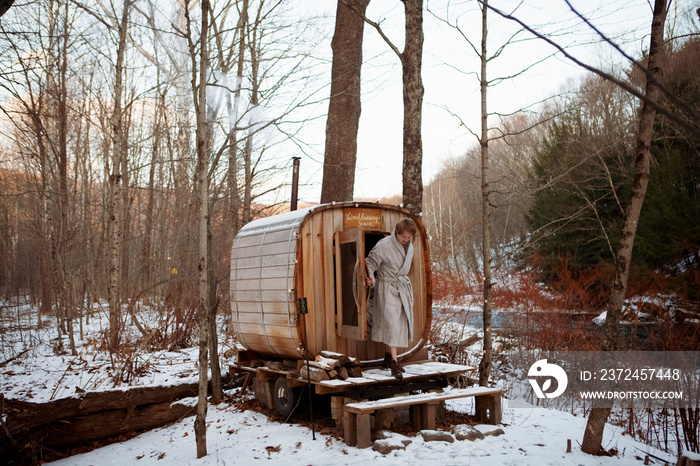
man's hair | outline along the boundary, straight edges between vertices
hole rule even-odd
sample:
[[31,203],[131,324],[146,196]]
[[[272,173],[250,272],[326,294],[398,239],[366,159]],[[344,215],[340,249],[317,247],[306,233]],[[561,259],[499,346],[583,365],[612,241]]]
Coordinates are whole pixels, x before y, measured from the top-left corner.
[[415,236],[417,232],[417,226],[413,219],[407,218],[402,218],[396,225],[396,230],[397,234],[400,234],[407,230],[410,233]]

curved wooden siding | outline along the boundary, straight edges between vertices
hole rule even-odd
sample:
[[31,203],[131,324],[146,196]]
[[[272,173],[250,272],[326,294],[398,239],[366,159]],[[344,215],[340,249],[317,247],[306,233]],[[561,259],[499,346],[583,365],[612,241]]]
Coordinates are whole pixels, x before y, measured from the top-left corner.
[[[363,361],[370,361],[383,358],[386,349],[385,345],[372,342],[370,337],[367,341],[357,341],[338,337],[336,332],[334,312],[323,312],[323,309],[335,309],[335,293],[332,276],[334,270],[331,244],[334,232],[343,230],[343,208],[355,206],[361,208],[378,208],[382,209],[381,230],[390,233],[400,219],[409,216],[416,221],[419,231],[414,244],[414,259],[410,276],[414,291],[414,335],[407,348],[399,349],[406,355],[419,349],[427,341],[432,319],[432,299],[431,276],[427,235],[420,219],[399,207],[366,203],[341,203],[318,206],[310,217],[305,220],[300,229],[301,270],[297,279],[297,293],[307,298],[309,312],[307,316],[308,330],[308,346],[311,353],[315,354],[322,350],[334,351],[356,357]],[[318,282],[323,282],[326,286],[317,286]]]
[[307,323],[308,348],[312,355],[324,350],[335,351],[356,357],[365,362],[383,358],[385,350],[384,344],[341,338],[336,329],[335,275],[333,239],[335,233],[344,229],[344,209],[350,207],[381,210],[381,232],[391,232],[400,218],[409,216],[416,221],[419,231],[414,242],[414,258],[410,277],[414,290],[414,336],[408,347],[400,350],[405,354],[415,352],[427,340],[432,318],[432,300],[431,273],[426,232],[420,220],[399,207],[366,203],[340,203],[323,205],[252,222],[244,227],[236,238],[232,249],[231,298],[233,327],[240,342],[249,349],[268,355],[295,359],[302,358],[301,347],[304,333],[297,307],[297,298],[306,297],[308,306]]

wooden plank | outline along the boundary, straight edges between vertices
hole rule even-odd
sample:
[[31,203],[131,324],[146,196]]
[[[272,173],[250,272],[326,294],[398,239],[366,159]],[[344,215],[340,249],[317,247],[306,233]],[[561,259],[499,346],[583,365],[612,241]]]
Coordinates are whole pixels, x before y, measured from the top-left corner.
[[414,430],[418,431],[422,430],[425,423],[424,418],[425,413],[423,409],[421,404],[416,405],[411,405],[411,416]]
[[[248,346],[252,344],[259,344],[260,339],[254,337],[260,337],[264,340],[286,341],[282,346],[285,348],[297,348],[299,344],[299,327],[298,322],[290,322],[284,318],[279,321],[275,321],[273,315],[268,319],[263,314],[262,323],[260,318],[253,322],[242,322],[234,318],[233,325],[234,331],[237,333],[243,345]],[[261,351],[264,353],[271,353],[278,344],[269,343],[269,351]],[[260,351],[259,345],[255,350]],[[267,319],[272,322],[268,324]],[[233,317],[239,317],[238,314]]]
[[234,270],[234,278],[237,280],[251,279],[268,278],[276,278],[293,276],[294,272],[294,268],[293,265],[282,265],[278,266],[270,266],[246,268],[238,268]]
[[430,403],[421,405],[421,407],[423,414],[423,429],[432,430],[436,430],[436,413],[437,403]]
[[261,345],[249,345],[251,349],[260,352],[264,352],[268,354],[273,354],[278,357],[289,357],[287,358],[296,357],[301,357],[298,351],[295,349],[287,347],[279,346],[276,347],[276,352],[274,353],[270,350],[270,345],[266,342]]
[[353,413],[345,412],[343,416],[343,423],[344,439],[347,445],[352,446],[357,446],[357,416]]
[[323,263],[323,269],[324,307],[326,315],[324,332],[326,336],[326,349],[330,351],[338,351],[338,337],[336,327],[336,302],[335,277],[334,256],[335,252],[333,243],[334,233],[338,230],[338,225],[342,220],[342,212],[338,209],[331,209],[323,213],[324,217],[323,228],[323,246],[324,250]]
[[238,301],[245,302],[288,302],[290,299],[290,294],[288,289],[279,289],[277,290],[235,290],[233,294],[233,298],[237,303]]
[[247,334],[245,337],[245,345],[249,347],[253,351],[263,354],[270,354],[272,348],[279,350],[289,350],[293,351],[294,356],[288,356],[291,358],[301,358],[301,356],[296,349],[298,344],[294,344],[293,340],[287,337],[271,336],[266,337],[261,334]]
[[244,257],[233,257],[234,264],[233,264],[236,269],[244,269],[264,267],[286,266],[295,264],[295,253],[292,251],[285,251],[284,253],[276,254],[267,254],[262,256]]
[[[300,233],[300,258],[302,267],[301,270],[301,277],[297,277],[297,279],[301,278],[301,286],[297,285],[297,291],[298,297],[302,297],[306,298],[307,305],[309,313],[315,312],[315,304],[313,298],[313,289],[314,285],[312,255],[310,251],[312,247],[311,238],[311,222],[307,220],[302,226]],[[306,328],[307,339],[314,336],[309,334],[308,321],[306,324]],[[308,313],[305,318],[301,319],[303,324],[308,319]],[[300,329],[303,338],[303,325]],[[307,346],[310,342],[306,341],[303,346]]]
[[435,374],[444,374],[463,373],[475,370],[475,368],[468,366],[431,361],[420,363],[421,364],[407,364],[403,366],[408,374],[422,375]]
[[[281,315],[289,317],[289,311],[290,303],[286,302],[270,302],[236,301],[232,307],[233,312],[238,314],[235,320],[249,322],[255,322],[260,320],[261,310],[264,315]],[[258,316],[258,320],[249,320],[248,314],[256,315]],[[296,319],[296,314],[291,318]]]
[[313,314],[310,310],[307,320],[309,323],[309,350],[313,353],[317,353],[325,349],[325,337],[324,326],[326,310],[324,306],[324,295],[323,282],[317,278],[323,276],[321,242],[323,234],[323,230],[322,226],[323,220],[323,215],[315,215],[310,219],[311,229],[311,236],[310,238],[312,247],[311,256],[312,261],[313,299],[314,305]]
[[244,279],[236,280],[236,291],[241,290],[291,290],[293,286],[293,277],[282,277],[280,278],[264,278]]
[[495,395],[490,397],[493,401],[491,417],[491,423],[495,425],[502,423],[502,410],[501,399],[500,395]]
[[287,327],[291,324],[292,327],[296,327],[297,323],[295,318],[290,322],[290,318],[288,314],[275,314],[266,312],[261,318],[261,313],[239,313],[237,320],[240,324],[261,324]]
[[349,380],[352,378],[349,378],[345,380],[334,379],[320,382],[320,383],[315,385],[315,389],[316,393],[320,395],[338,392],[351,388],[354,384]]
[[360,413],[356,415],[357,435],[357,448],[367,448],[371,446],[370,416],[370,413]]
[[266,323],[237,323],[236,328],[239,332],[251,335],[264,335],[268,337],[272,337],[284,339],[289,338],[289,327],[286,323],[283,325],[276,325],[270,324]]
[[363,371],[363,378],[371,379],[372,380],[382,382],[384,381],[395,380],[391,373],[389,369],[370,369],[372,370]]
[[[404,366],[407,370],[404,376],[404,380],[421,379],[434,379],[437,377],[448,377],[465,374],[463,372],[474,369],[467,366],[454,365],[450,364],[434,362],[417,363]],[[362,373],[363,377],[351,377],[343,381],[327,381],[321,382],[317,388],[317,393],[330,393],[343,389],[347,389],[349,384],[355,387],[371,385],[379,382],[394,381],[395,379],[390,373],[389,369],[365,369]],[[420,370],[418,366],[427,366]]]
[[399,219],[397,213],[391,210],[382,212],[382,231],[388,232],[392,232],[394,230],[395,226]]
[[424,393],[416,395],[410,395],[383,399],[372,401],[357,403],[350,403],[345,406],[346,411],[358,413],[363,412],[372,412],[377,409],[382,409],[401,406],[408,406],[423,403],[435,403],[448,400],[474,396],[475,397],[481,397],[485,395],[501,395],[502,391],[498,389],[494,389],[486,387],[474,387],[472,388],[453,390],[443,393]]
[[359,347],[363,346],[363,342],[359,342],[358,340],[347,339],[347,353],[356,357],[359,357],[359,350],[358,352]]
[[255,245],[244,247],[240,247],[233,250],[232,258],[240,259],[241,258],[258,257],[268,255],[272,255],[289,253],[293,251],[292,248],[295,242],[282,242],[280,243],[270,243],[272,244]]

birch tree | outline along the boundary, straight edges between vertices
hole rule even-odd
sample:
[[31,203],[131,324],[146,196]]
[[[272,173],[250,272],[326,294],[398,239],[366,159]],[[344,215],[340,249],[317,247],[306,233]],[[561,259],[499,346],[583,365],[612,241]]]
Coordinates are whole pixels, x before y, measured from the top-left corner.
[[109,273],[108,298],[110,310],[109,342],[112,350],[118,350],[120,338],[120,307],[121,249],[123,237],[122,210],[123,195],[122,190],[122,179],[123,171],[126,167],[127,147],[124,129],[122,107],[123,81],[125,65],[126,42],[131,4],[131,0],[124,0],[121,17],[117,27],[118,33],[117,55],[114,72],[115,76],[113,111],[110,120],[112,138],[111,165],[111,171],[108,184],[110,193],[109,206],[109,227],[110,233]]
[[[209,64],[208,49],[208,37],[210,6],[209,0],[201,0],[201,17],[200,34],[198,44],[192,40],[193,35],[189,0],[184,0],[183,11],[186,17],[186,36],[188,40],[191,63],[191,77],[193,100],[195,104],[197,164],[196,175],[196,196],[198,216],[198,265],[199,281],[198,325],[199,353],[198,362],[199,380],[198,401],[194,426],[196,439],[197,457],[200,458],[207,455],[206,435],[206,424],[208,385],[208,349],[210,308],[209,259],[209,175],[210,141],[207,117],[207,73]],[[197,44],[200,51],[197,55]]]

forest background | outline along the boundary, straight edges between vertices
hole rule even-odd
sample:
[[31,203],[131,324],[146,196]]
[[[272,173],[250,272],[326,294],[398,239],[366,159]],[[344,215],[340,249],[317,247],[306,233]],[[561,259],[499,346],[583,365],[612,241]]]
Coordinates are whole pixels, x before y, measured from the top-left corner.
[[[330,69],[331,18],[313,3],[256,1],[213,2],[208,39],[199,44],[201,17],[197,4],[130,1],[121,3],[46,1],[14,5],[0,20],[0,109],[0,292],[5,300],[25,298],[38,306],[37,322],[50,317],[58,323],[57,351],[75,351],[75,336],[92,302],[106,302],[114,319],[105,338],[109,351],[120,351],[120,322],[135,315],[141,302],[174,309],[181,331],[162,337],[168,344],[192,344],[196,334],[195,316],[201,289],[201,238],[209,234],[210,310],[224,314],[228,306],[228,261],[231,242],[239,228],[252,219],[286,210],[292,155],[320,172]],[[544,97],[540,91],[516,107],[490,114],[492,244],[496,302],[554,311],[565,321],[572,312],[598,313],[607,302],[621,226],[631,189],[639,100],[600,75],[580,73]],[[660,293],[669,298],[646,313],[659,324],[652,340],[655,349],[697,349],[697,307],[700,299],[700,162],[697,133],[660,114],[654,125],[651,177],[637,231],[628,295]],[[433,106],[460,123],[459,155],[431,162],[432,177],[424,186],[422,216],[430,234],[436,299],[456,300],[480,287],[483,251],[479,145],[463,141],[478,132],[456,102]],[[698,17],[691,2],[679,2],[668,16],[662,84],[691,109],[700,109]],[[479,7],[470,3],[442,5],[428,2],[426,17],[462,38],[465,55],[481,38],[468,24],[479,19]],[[595,348],[597,334],[577,327],[551,325],[543,341],[557,347]],[[628,62],[602,53],[596,58],[602,70],[636,89],[644,88],[644,75]],[[503,18],[493,15],[497,56],[533,38]],[[500,62],[504,71],[489,84],[511,86],[522,96],[515,79],[549,60],[564,60],[554,49],[512,69]],[[206,166],[208,230],[201,229],[199,152],[204,139],[210,159]],[[532,26],[575,48],[579,36],[567,36],[583,22],[538,24]],[[380,99],[384,89],[381,76],[391,65],[380,64],[372,71],[367,100]],[[430,72],[474,75],[476,67],[446,61],[432,64]],[[515,296],[497,281],[517,272],[531,296]],[[206,95],[197,95],[197,58],[207,50]],[[302,199],[313,204],[316,177],[301,175],[308,188]],[[207,137],[197,134],[199,107],[206,117]],[[636,59],[645,60],[645,49],[636,42]],[[504,2],[503,9],[517,13],[517,4]],[[387,11],[378,23],[394,24]],[[600,37],[590,44],[606,44]],[[400,121],[400,107],[393,114]]]

